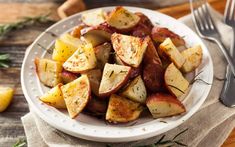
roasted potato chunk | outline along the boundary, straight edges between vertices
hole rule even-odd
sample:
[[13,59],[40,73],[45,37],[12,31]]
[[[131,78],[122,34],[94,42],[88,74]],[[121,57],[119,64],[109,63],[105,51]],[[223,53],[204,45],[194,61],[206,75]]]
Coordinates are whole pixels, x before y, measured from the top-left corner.
[[61,87],[61,88],[66,105],[67,108],[70,116],[72,118],[74,118],[84,109],[88,102],[90,98],[91,93],[89,80],[87,76],[88,75],[82,75],[82,76],[75,80]]
[[132,31],[132,35],[138,37],[147,37],[145,36],[151,35],[151,33],[153,26],[152,22],[151,22],[147,16],[140,12],[136,12],[135,14],[140,17],[140,20],[136,27],[134,27]]
[[74,80],[78,78],[78,75],[67,71],[65,70],[63,70],[61,74],[62,82],[64,84],[66,84],[73,81]]
[[181,68],[185,62],[186,60],[185,58],[179,51],[172,42],[170,38],[167,38],[164,42],[160,44],[159,48],[164,52],[177,67],[177,68]]
[[163,67],[159,64],[145,64],[147,65],[143,66],[143,78],[145,85],[148,90],[152,92],[156,92],[160,91],[163,84],[164,78],[164,71]]
[[91,12],[83,13],[81,18],[83,23],[89,26],[96,26],[104,22],[105,22],[105,20],[107,16],[107,14],[101,9],[99,9]]
[[127,99],[123,97],[114,94],[110,96],[108,107],[106,114],[106,119],[107,121],[115,123],[122,122],[122,123],[132,121],[138,118],[143,109],[144,108],[140,105],[141,104]]
[[139,76],[137,77],[132,81],[130,83],[120,94],[125,97],[137,102],[143,103],[144,105],[147,96],[147,92],[143,81],[141,77],[142,76]]
[[131,12],[130,12],[122,7],[116,7],[108,16],[106,20],[109,25],[119,30],[120,31],[121,31],[125,32],[130,30],[137,25],[140,20],[140,17],[137,15]]
[[182,38],[178,35],[171,31],[167,28],[163,28],[158,26],[155,26],[152,30],[151,36],[153,40],[157,43],[162,43],[165,39],[170,38],[175,46],[185,46],[185,42],[183,38]]
[[97,47],[96,46],[104,43],[110,41],[111,36],[115,31],[116,33],[116,29],[110,26],[106,23],[103,23],[97,26],[85,28],[81,30],[81,33],[85,40],[93,45],[93,47]]
[[43,102],[53,107],[57,108],[61,108],[66,109],[66,107],[65,103],[61,89],[60,89],[63,84],[59,83],[61,84],[59,84],[55,87],[50,90],[42,96],[39,99]]
[[109,43],[107,42],[94,48],[95,55],[97,60],[97,68],[101,69],[101,70],[103,69],[105,64],[109,61],[110,54],[112,47],[113,46]]
[[62,82],[62,79],[60,75],[62,71],[63,70],[62,65],[60,62],[54,61],[47,59],[45,59],[35,58],[35,61],[36,71],[40,81],[45,85],[51,87],[53,87],[57,85]]
[[91,88],[92,93],[93,93],[97,96],[99,96],[99,88],[101,80],[102,74],[101,70],[99,69],[93,69],[95,70],[91,70],[87,72],[86,73],[90,82]]
[[172,62],[167,68],[164,75],[164,78],[167,89],[174,95],[177,97],[179,97],[185,93],[189,86],[189,82],[184,78],[182,74]]
[[63,65],[64,69],[71,72],[76,73],[82,73],[87,71],[96,67],[96,59],[95,55],[94,50],[91,44],[87,43],[87,44],[77,49],[77,50]]
[[186,62],[183,65],[181,69],[182,72],[187,73],[188,73],[194,70],[201,64],[203,53],[202,54],[202,49],[200,45],[197,45],[193,47],[185,50],[182,52],[180,53],[186,58]]
[[144,39],[136,37],[130,36],[115,33],[113,34],[112,35],[111,39],[113,46],[113,47],[118,57],[126,64],[136,68],[137,67],[139,66],[142,61],[143,57],[148,45],[149,39],[148,37],[144,38]]
[[108,105],[106,101],[102,100],[99,99],[94,97],[93,95],[92,97],[89,101],[86,107],[86,109],[89,113],[90,111],[90,114],[96,116],[105,115],[107,108]]
[[147,98],[146,104],[153,117],[153,118],[157,118],[173,116],[181,114],[185,112],[186,110],[183,104],[175,97],[171,95],[163,93],[157,93],[152,95]]
[[72,36],[68,34],[66,34],[62,35],[59,39],[57,39],[55,43],[55,47],[53,51],[52,58],[52,59],[57,61],[64,62],[80,47],[84,44],[84,42],[77,38],[75,38]]
[[154,92],[160,91],[164,80],[164,70],[162,66],[162,63],[160,57],[159,57],[156,49],[152,41],[150,40],[148,44],[148,46],[144,56],[143,73],[143,78],[145,85],[149,91]]
[[114,93],[118,91],[127,81],[129,77],[131,68],[127,66],[112,64],[106,63],[104,68],[102,78],[99,89],[99,95],[104,97],[109,96]]

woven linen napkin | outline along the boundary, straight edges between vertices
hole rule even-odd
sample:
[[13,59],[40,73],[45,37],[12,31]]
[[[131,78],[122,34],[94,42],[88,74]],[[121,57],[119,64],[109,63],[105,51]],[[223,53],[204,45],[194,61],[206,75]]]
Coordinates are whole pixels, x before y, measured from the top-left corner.
[[[235,125],[235,108],[228,108],[221,104],[218,99],[224,82],[223,79],[225,76],[226,61],[221,52],[216,44],[206,41],[204,41],[207,46],[212,57],[214,68],[214,79],[211,91],[205,102],[201,107],[199,111],[192,116],[192,117],[176,128],[164,133],[167,139],[171,138],[188,127],[188,131],[181,135],[182,142],[186,144],[191,147],[193,146],[204,147],[217,147],[221,146],[232,130]],[[49,125],[40,118],[32,111],[22,118],[23,123],[29,147],[33,147],[37,146],[44,147],[48,146],[53,147],[93,147],[104,146],[108,143],[101,143],[89,141],[73,137],[69,135],[63,133]],[[223,38],[224,43],[228,48],[232,36],[230,36],[231,28],[225,26],[222,22],[222,17],[219,13],[212,9],[210,9],[212,15],[221,34]],[[127,147],[150,144],[155,142],[164,134],[147,139],[125,143],[112,144],[112,146],[123,147],[123,146]],[[195,30],[190,14],[180,19],[178,19],[184,23],[192,29]]]

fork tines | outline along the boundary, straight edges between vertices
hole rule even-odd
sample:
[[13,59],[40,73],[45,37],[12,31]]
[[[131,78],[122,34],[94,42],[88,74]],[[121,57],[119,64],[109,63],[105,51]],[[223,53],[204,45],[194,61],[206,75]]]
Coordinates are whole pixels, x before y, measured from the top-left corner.
[[235,26],[235,0],[227,0],[226,7],[224,15],[225,15],[225,23],[231,25],[231,26]]
[[214,23],[208,10],[208,8],[206,0],[190,0],[192,1],[191,6],[193,17],[194,20],[196,24],[197,28],[200,33],[203,31],[208,30],[216,30],[216,28]]

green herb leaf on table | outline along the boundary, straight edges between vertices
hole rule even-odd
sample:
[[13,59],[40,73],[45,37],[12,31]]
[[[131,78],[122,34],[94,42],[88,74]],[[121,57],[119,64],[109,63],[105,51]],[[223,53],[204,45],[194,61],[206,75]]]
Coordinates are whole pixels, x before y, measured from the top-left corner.
[[0,54],[0,68],[8,68],[9,66],[10,60],[9,57],[10,59],[10,54]]
[[27,146],[27,142],[26,139],[20,139],[11,147],[26,147]]
[[27,17],[21,18],[23,19],[17,22],[6,24],[0,25],[0,39],[2,38],[8,33],[13,30],[21,29],[22,28],[26,26],[30,26],[31,25],[44,23],[53,22],[52,20],[48,18],[50,14],[45,14],[47,15],[43,15],[34,17]]
[[[188,131],[188,128],[184,130],[175,135],[172,139],[166,140],[163,139],[167,136],[165,135],[163,135],[159,140],[152,144],[146,145],[136,146],[132,146],[135,147],[173,147],[177,145],[180,146],[188,146],[180,141],[182,140],[176,140],[176,139],[187,131]],[[111,144],[107,144],[106,147],[112,147],[112,145]]]

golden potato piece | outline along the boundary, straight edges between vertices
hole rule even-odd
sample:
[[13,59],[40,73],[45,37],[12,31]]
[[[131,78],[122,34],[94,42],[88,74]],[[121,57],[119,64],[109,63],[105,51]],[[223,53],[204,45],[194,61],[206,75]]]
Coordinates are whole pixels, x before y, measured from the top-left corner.
[[183,76],[179,69],[177,69],[177,68],[172,62],[167,68],[165,72],[164,77],[165,83],[168,90],[177,97],[178,97],[184,94],[188,88],[189,87],[189,83]]
[[65,109],[66,107],[62,92],[60,88],[62,85],[63,84],[58,84],[58,85],[50,90],[42,96],[39,99],[43,102],[47,104],[56,108],[63,108]]
[[137,15],[131,12],[130,12],[122,7],[116,7],[107,18],[107,22],[110,26],[114,27],[119,30],[124,31],[132,29],[133,27],[137,25],[140,20],[140,17]]
[[166,55],[168,55],[170,59],[177,67],[177,68],[181,68],[185,62],[186,61],[185,58],[179,51],[173,43],[170,38],[166,38],[168,39],[165,39],[163,43],[161,43],[159,47],[161,51],[162,50]]
[[76,73],[82,73],[88,70],[92,69],[96,67],[96,59],[95,55],[94,50],[91,44],[88,43],[82,47],[78,48],[76,52],[63,64],[64,69],[71,72]]
[[53,87],[57,85],[62,82],[62,79],[60,75],[62,71],[63,70],[62,65],[60,62],[47,59],[35,58],[35,61],[36,71],[40,81],[45,85],[51,87]]
[[115,123],[120,122],[127,122],[132,121],[138,118],[143,109],[144,108],[140,105],[141,104],[127,99],[123,97],[114,94],[110,96],[108,107],[106,114],[106,119],[107,121]]
[[197,45],[193,47],[185,50],[182,52],[180,53],[186,58],[186,62],[183,65],[181,69],[183,71],[181,72],[188,73],[196,69],[201,63],[203,55],[201,46],[199,45]]
[[68,111],[71,118],[75,118],[85,107],[87,104],[91,94],[89,79],[88,79],[87,75],[82,75],[82,76],[75,80],[61,87],[61,88],[63,95]]
[[13,97],[14,90],[12,88],[8,87],[4,87],[0,86],[0,112],[1,112],[5,111],[11,102]]

